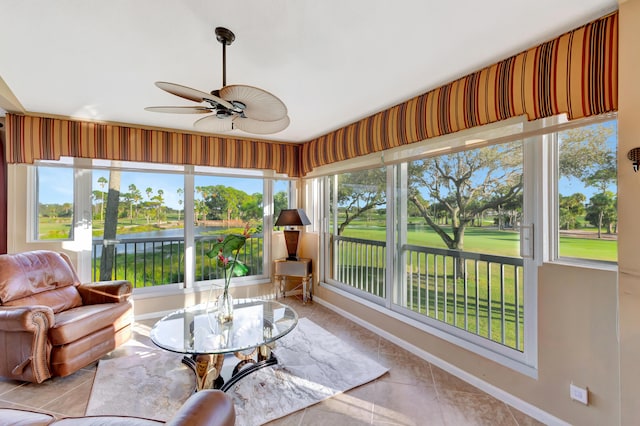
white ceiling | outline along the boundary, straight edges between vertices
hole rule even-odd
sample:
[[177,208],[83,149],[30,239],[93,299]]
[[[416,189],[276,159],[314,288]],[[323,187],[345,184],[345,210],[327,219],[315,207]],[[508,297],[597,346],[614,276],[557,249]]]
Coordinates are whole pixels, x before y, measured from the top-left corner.
[[[202,116],[152,113],[144,110],[145,106],[194,104],[156,88],[154,81],[169,81],[207,92],[222,86],[222,46],[215,40],[214,27],[222,26],[234,31],[237,40],[227,48],[227,84],[245,84],[260,87],[278,96],[287,105],[292,124],[280,133],[259,137],[270,140],[296,142],[307,141],[463,76],[557,36],[616,9],[618,0],[454,0],[446,1],[418,0],[105,0],[0,0],[0,82],[6,83],[4,94],[0,89],[0,107],[11,111],[20,106],[27,112],[139,125],[193,130],[192,123]],[[235,130],[230,135],[248,137],[252,135]],[[13,94],[20,105],[8,102]]]

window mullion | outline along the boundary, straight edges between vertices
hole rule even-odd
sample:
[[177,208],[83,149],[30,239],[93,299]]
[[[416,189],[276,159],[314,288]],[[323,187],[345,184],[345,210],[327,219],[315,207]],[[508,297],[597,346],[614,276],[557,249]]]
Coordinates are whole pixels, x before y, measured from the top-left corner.
[[193,167],[189,165],[186,171],[185,169],[184,180],[184,254],[184,282],[183,284],[185,288],[193,287],[195,283],[196,245],[194,240],[195,232],[195,193]]

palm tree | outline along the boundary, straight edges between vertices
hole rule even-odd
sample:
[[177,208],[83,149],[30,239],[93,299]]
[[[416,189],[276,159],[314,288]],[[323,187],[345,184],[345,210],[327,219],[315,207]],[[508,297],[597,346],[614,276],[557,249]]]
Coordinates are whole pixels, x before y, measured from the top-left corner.
[[178,188],[177,190],[178,198],[179,209],[178,210],[178,223],[180,220],[181,207],[183,203],[182,197],[184,193],[184,191],[182,188]]
[[128,188],[130,192],[129,195],[131,201],[130,208],[130,223],[134,222],[133,221],[133,205],[135,204],[137,208],[137,205],[141,199],[141,195],[135,184],[131,183]]
[[157,191],[157,195],[153,198],[157,201],[156,210],[156,215],[157,223],[160,224],[160,222],[162,214],[162,207],[164,203],[164,199],[163,196],[164,192],[161,188]]
[[[101,218],[100,216],[101,221],[104,221],[104,209],[105,205],[104,200],[104,191],[101,191]],[[104,176],[100,176],[97,181],[101,188],[102,189],[104,189],[105,185],[109,182],[108,181]]]

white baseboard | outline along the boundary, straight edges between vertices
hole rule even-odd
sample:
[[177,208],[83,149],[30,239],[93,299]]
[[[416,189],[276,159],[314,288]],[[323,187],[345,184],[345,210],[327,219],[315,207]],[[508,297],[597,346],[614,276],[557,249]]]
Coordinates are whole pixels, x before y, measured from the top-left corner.
[[569,426],[570,424],[523,400],[489,383],[478,378],[438,357],[437,357],[390,333],[373,325],[350,313],[314,295],[313,301],[333,311],[367,329],[403,348],[430,363],[446,371],[460,379],[482,390],[488,394],[547,425]]

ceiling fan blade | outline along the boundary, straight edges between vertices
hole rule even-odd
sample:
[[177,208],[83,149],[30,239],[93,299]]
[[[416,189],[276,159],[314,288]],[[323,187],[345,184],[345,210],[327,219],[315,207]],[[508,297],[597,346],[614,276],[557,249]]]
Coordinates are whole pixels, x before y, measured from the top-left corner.
[[273,121],[262,121],[244,117],[238,117],[233,121],[234,127],[249,133],[258,134],[269,134],[276,133],[285,129],[290,123],[289,117],[285,115],[283,118]]
[[242,85],[230,85],[222,88],[219,92],[221,97],[227,101],[231,102],[238,101],[245,105],[244,114],[247,118],[268,122],[282,120],[287,114],[287,109],[284,103],[278,98],[265,90],[250,86]]
[[229,109],[234,109],[233,105],[225,100],[217,96],[195,89],[185,86],[173,83],[159,81],[154,84],[161,89],[167,92],[180,97],[197,102],[212,101]]
[[190,114],[195,114],[210,113],[214,110],[210,107],[198,106],[157,106],[155,107],[146,107],[145,110],[147,111],[165,113]]
[[194,127],[199,131],[210,133],[214,133],[225,132],[233,130],[233,116],[228,116],[220,119],[217,115],[213,114],[198,120],[194,123]]

